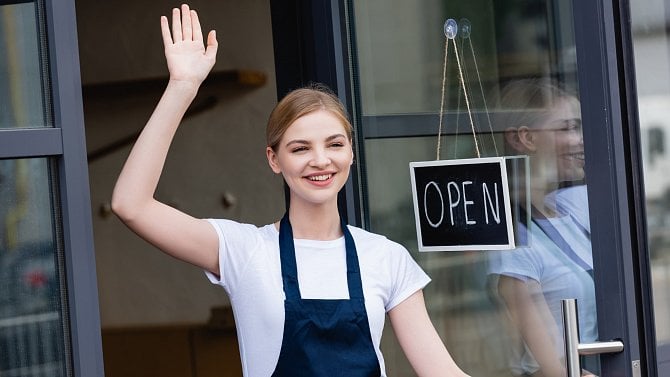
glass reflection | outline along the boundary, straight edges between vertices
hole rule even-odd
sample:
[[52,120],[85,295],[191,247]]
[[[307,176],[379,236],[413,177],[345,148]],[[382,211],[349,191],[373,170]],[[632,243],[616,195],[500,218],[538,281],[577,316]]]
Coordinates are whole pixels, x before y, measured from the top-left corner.
[[0,376],[64,376],[64,337],[60,301],[61,297],[58,271],[56,261],[56,251],[49,177],[47,159],[21,159],[17,160],[0,160],[0,286],[4,287],[0,291]]
[[0,128],[13,128],[44,127],[48,126],[45,114],[45,102],[43,98],[43,84],[40,50],[36,12],[36,5],[31,2],[19,4],[0,5],[0,60]]
[[[368,136],[364,141],[363,198],[371,229],[407,246],[433,280],[424,291],[431,318],[457,363],[472,376],[505,377],[516,375],[562,375],[562,333],[556,309],[562,298],[578,298],[583,339],[595,339],[596,331],[589,222],[579,101],[570,91],[558,89],[555,80],[568,87],[576,87],[576,62],[571,2],[551,0],[474,0],[465,2],[381,0],[362,0],[353,2],[357,80],[362,119],[357,121]],[[441,159],[476,158],[474,138],[483,147],[481,156],[526,155],[532,166],[529,175],[517,178],[530,179],[526,197],[533,202],[525,210],[533,216],[533,222],[518,224],[528,236],[515,251],[500,252],[484,251],[418,253],[408,163],[435,159],[437,138],[407,136],[437,134],[444,55],[443,23],[447,19],[468,20],[472,27],[469,41],[456,36],[464,79],[474,118],[471,130],[453,48],[447,62]],[[381,347],[388,356],[387,371],[394,376],[412,376],[411,368],[389,336]],[[536,350],[531,358],[531,349],[538,344],[529,335],[524,319],[534,316],[541,328],[545,353]],[[527,296],[527,306],[515,305],[514,287]],[[543,229],[555,229],[561,238],[548,236]],[[587,369],[597,374],[597,367],[583,364]],[[527,88],[537,84],[544,88],[533,91]],[[538,265],[543,271],[531,273]],[[410,119],[404,127],[401,120]]]
[[[515,375],[565,376],[561,299],[577,298],[581,341],[589,342],[597,340],[596,311],[587,196],[584,181],[584,153],[579,102],[576,97],[549,80],[529,79],[510,82],[502,89],[500,103],[502,115],[498,118],[505,133],[505,144],[509,155],[517,154],[528,156],[530,164],[529,176],[530,189],[521,194],[519,226],[520,243],[526,246],[510,251],[490,252],[489,273],[493,279],[493,289],[520,340],[516,348],[512,347],[510,366]],[[530,214],[531,222],[526,224],[524,213]]]

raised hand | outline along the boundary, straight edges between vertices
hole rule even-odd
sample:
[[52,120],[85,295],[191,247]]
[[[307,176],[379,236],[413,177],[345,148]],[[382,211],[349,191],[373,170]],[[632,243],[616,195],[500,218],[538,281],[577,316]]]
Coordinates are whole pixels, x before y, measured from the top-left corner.
[[201,26],[195,10],[190,10],[188,5],[182,4],[181,10],[175,7],[172,11],[172,32],[169,26],[167,17],[161,16],[161,28],[166,57],[171,81],[187,82],[199,86],[206,77],[214,65],[218,46],[214,29],[208,33],[206,47],[204,44]]

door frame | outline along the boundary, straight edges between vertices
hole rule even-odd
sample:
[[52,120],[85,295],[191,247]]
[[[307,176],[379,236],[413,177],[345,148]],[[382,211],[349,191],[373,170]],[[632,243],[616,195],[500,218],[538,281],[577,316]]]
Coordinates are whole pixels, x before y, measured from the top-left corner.
[[661,364],[670,363],[670,344],[663,347],[657,347],[653,298],[653,292],[648,235],[646,207],[646,196],[644,184],[644,167],[642,155],[641,132],[637,99],[638,97],[634,61],[632,29],[629,22],[632,18],[630,0],[621,0],[613,5],[614,19],[611,38],[619,39],[620,89],[620,101],[622,109],[623,129],[622,133],[624,144],[624,156],[628,156],[627,166],[623,173],[628,172],[630,183],[627,187],[629,191],[632,242],[633,260],[633,271],[636,275],[637,313],[639,323],[643,324],[639,330],[640,338],[644,340],[640,346],[641,358],[646,360],[646,365],[658,375],[661,370]]
[[[592,243],[594,252],[594,278],[596,285],[596,302],[600,340],[621,339],[625,345],[623,353],[602,355],[603,368],[602,374],[607,376],[632,375],[632,363],[638,359],[642,368],[642,375],[656,376],[654,349],[650,352],[649,343],[653,344],[653,323],[644,318],[653,315],[651,302],[643,299],[650,285],[648,271],[643,271],[640,261],[647,258],[646,248],[640,248],[638,241],[647,233],[639,233],[644,223],[640,193],[635,190],[641,181],[641,165],[635,163],[639,155],[639,129],[636,118],[632,117],[631,109],[636,107],[634,87],[634,72],[626,61],[632,58],[630,51],[630,27],[622,23],[621,15],[627,6],[621,2],[594,1],[586,2],[575,0],[573,4],[579,86],[583,124],[604,125],[600,127],[584,127],[584,145],[588,155],[585,167],[591,219],[598,219],[591,224]],[[618,257],[612,259],[612,252]]]
[[74,0],[50,0],[45,2],[50,73],[52,88],[54,127],[61,129],[63,152],[57,159],[58,166],[60,201],[63,230],[64,253],[72,350],[73,371],[75,376],[104,376],[100,318],[91,212],[90,196],[83,111],[75,5]]

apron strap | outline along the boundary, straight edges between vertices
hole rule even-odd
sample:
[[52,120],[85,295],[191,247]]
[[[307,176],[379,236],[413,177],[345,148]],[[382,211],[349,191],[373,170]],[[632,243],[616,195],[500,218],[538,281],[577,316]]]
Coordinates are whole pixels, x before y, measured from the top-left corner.
[[[554,226],[551,224],[550,220],[542,215],[540,211],[532,207],[533,215],[532,220],[549,239],[571,260],[578,266],[589,274],[593,279],[593,267],[589,266],[577,253]],[[581,230],[590,242],[590,232],[570,215],[572,222]],[[521,207],[522,216],[526,217],[525,210]]]
[[342,215],[340,215],[341,221],[341,227],[344,235],[346,251],[347,275],[347,280],[350,299],[358,299],[363,300],[364,298],[362,287],[362,282],[357,251],[354,240]]
[[281,269],[284,291],[287,299],[300,299],[300,295],[297,274],[297,268],[292,229],[288,217],[288,211],[282,219],[280,223],[279,236],[280,255],[281,265]]
[[[279,237],[281,268],[284,291],[287,299],[301,299],[300,295],[297,271],[297,267],[292,229],[287,212],[280,222]],[[355,243],[351,234],[341,215],[341,226],[345,241],[347,273],[347,282],[350,299],[364,299],[359,264]]]

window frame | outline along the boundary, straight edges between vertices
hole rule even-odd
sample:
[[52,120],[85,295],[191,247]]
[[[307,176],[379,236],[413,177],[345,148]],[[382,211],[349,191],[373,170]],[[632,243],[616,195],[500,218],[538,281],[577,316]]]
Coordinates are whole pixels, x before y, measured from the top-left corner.
[[[63,314],[65,318],[64,328],[66,341],[66,364],[69,375],[100,377],[104,376],[95,257],[94,253],[89,185],[85,138],[75,10],[74,0],[36,0],[40,45],[47,70],[43,79],[51,84],[45,86],[45,102],[52,127],[32,128],[0,129],[0,159],[43,157],[50,159],[51,174],[54,178],[55,220],[63,238],[58,240],[63,253],[59,257],[65,280]],[[0,5],[33,2],[32,1],[1,1]]]

